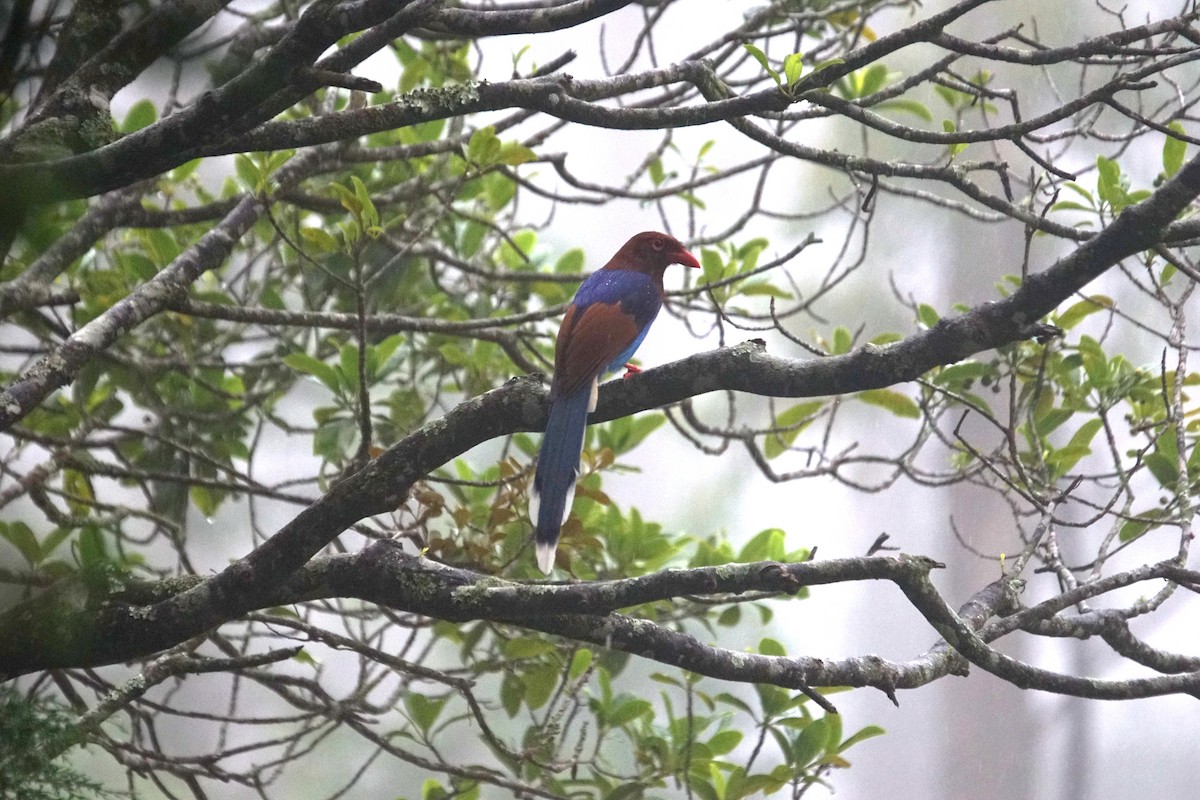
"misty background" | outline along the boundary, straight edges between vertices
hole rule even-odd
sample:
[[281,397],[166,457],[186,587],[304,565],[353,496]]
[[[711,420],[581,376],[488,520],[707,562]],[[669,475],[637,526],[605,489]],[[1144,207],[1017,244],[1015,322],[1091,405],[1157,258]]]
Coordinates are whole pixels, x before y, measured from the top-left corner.
[[[848,732],[876,723],[888,732],[849,751],[852,768],[831,775],[832,793],[817,786],[808,796],[997,800],[1026,797],[1096,800],[1126,796],[1193,797],[1200,756],[1200,717],[1191,698],[1174,697],[1106,703],[1020,690],[975,668],[968,679],[951,677],[900,695],[898,709],[881,692],[865,689],[833,695]],[[635,457],[640,473],[606,478],[606,493],[672,530],[727,531],[736,544],[771,526],[785,529],[789,547],[810,547],[826,558],[863,555],[882,532],[890,545],[946,563],[934,580],[954,607],[999,575],[999,559],[977,557],[955,538],[951,520],[969,546],[988,555],[1020,551],[1010,512],[994,495],[966,486],[933,490],[902,481],[875,495],[853,491],[825,478],[773,484],[735,447],[719,457],[704,457],[667,425]],[[876,199],[862,267],[816,309],[833,323],[865,329],[863,340],[883,331],[912,332],[915,323],[893,294],[910,295],[948,315],[954,303],[977,304],[997,297],[995,285],[1004,274],[1020,274],[1025,234],[1016,222],[987,223],[882,192]],[[765,630],[748,614],[730,647],[753,647],[763,635],[780,639],[792,653],[835,658],[871,654],[902,661],[926,651],[938,637],[891,584],[854,584],[812,588],[809,599],[778,603],[775,620]],[[633,232],[664,227],[658,209],[629,202],[604,207],[559,205],[540,245],[549,253],[581,246],[594,270]],[[1075,41],[1112,26],[1094,2],[1029,2],[1002,3],[971,14],[953,30],[968,38],[985,37],[1035,18],[1043,42]],[[658,132],[621,132],[570,126],[543,147],[568,153],[568,165],[581,179],[610,182],[633,171],[660,139]],[[558,36],[541,36],[521,64],[546,63],[568,48],[579,55],[564,71],[579,77],[603,76],[598,40],[603,35],[610,64],[619,63],[641,24],[641,8],[633,8]],[[758,218],[747,232],[770,239],[764,260],[815,233],[823,242],[804,250],[789,269],[802,288],[836,260],[852,220],[848,210],[787,224]],[[1003,651],[1041,667],[1107,678],[1132,675],[1134,668],[1108,656],[1104,644],[1015,636],[998,644]],[[766,205],[789,213],[820,210],[849,188],[845,175],[795,161],[772,176]],[[695,14],[670,13],[677,37],[655,42],[659,64],[670,63],[737,23],[752,4],[719,0]],[[197,569],[219,569],[242,552],[245,510],[233,506],[211,520],[191,519],[193,531],[208,525],[213,534],[204,549],[193,539]],[[658,365],[717,344],[693,338],[680,320],[663,313],[638,354],[643,366]],[[724,125],[676,131],[683,162],[712,138],[711,162],[732,164],[759,148]],[[1164,649],[1195,652],[1197,618],[1170,608],[1133,624],[1135,632]],[[382,759],[350,797],[417,796],[422,773]],[[917,423],[850,408],[859,421],[852,432],[862,448],[877,451],[911,438]],[[712,233],[745,208],[733,184],[701,197],[708,207],[696,213],[696,236]],[[507,77],[524,42],[519,37],[482,42],[483,76]],[[154,68],[117,97],[112,110],[118,120],[140,96],[162,96],[167,74]],[[316,457],[280,441],[274,479],[315,473]],[[858,128],[842,120],[823,123],[814,146],[855,150],[862,146]],[[219,676],[194,675],[177,691],[198,706],[220,701],[226,685]],[[182,751],[203,752],[211,732],[180,722],[161,731]],[[1121,164],[1145,186],[1158,170],[1157,153],[1134,148]],[[1019,87],[1027,117],[1056,102],[1046,84]],[[1155,342],[1133,337],[1119,343],[1135,365],[1158,363]],[[1037,272],[1067,250],[1065,244],[1035,240],[1029,266]],[[352,657],[321,652],[328,691],[337,696],[339,663],[353,671]],[[929,53],[913,46],[887,59],[891,70],[909,74]],[[388,83],[395,80],[395,66],[379,56],[355,72]],[[871,136],[871,154],[885,159],[904,156],[906,144]],[[319,393],[297,392],[289,414],[307,423]],[[688,206],[666,205],[671,233],[688,237]],[[1087,152],[1075,151],[1064,168],[1079,171],[1084,186],[1094,182]],[[1123,302],[1136,302],[1112,274],[1093,287]],[[1136,25],[1159,5],[1154,0],[1124,5],[1127,23]],[[340,782],[331,774],[312,774],[295,795]],[[526,218],[540,221],[549,211],[530,194],[522,197]],[[233,160],[217,158],[201,168],[219,184]],[[772,353],[809,357],[780,337],[767,337]],[[739,410],[760,408],[765,425],[769,406],[765,399],[738,397]],[[697,398],[698,414],[724,412],[720,398]],[[899,29],[913,19],[899,11],[879,17]],[[482,465],[494,451],[484,446],[467,457]],[[950,3],[927,2],[920,15],[934,14]],[[679,272],[667,272],[668,289],[679,287]],[[729,343],[759,335],[729,331]],[[864,247],[860,228],[851,238],[851,249]],[[342,762],[333,757],[322,769],[336,773]],[[350,738],[329,748],[362,746]],[[229,798],[252,796],[231,787]],[[802,323],[792,333],[809,337]]]

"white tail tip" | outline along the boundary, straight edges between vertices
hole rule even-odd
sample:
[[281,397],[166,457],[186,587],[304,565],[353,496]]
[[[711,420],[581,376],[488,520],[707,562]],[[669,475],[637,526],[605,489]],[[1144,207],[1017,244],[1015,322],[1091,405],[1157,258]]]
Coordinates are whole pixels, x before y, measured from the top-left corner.
[[553,571],[555,559],[556,545],[540,542],[536,542],[536,554],[538,565],[545,575],[549,575]]

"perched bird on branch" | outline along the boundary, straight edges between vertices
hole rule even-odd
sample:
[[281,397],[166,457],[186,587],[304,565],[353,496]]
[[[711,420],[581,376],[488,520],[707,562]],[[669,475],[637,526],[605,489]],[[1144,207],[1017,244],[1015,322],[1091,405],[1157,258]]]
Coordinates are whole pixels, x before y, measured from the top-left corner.
[[663,303],[663,275],[666,268],[675,263],[698,269],[701,264],[676,239],[663,233],[643,232],[630,238],[604,266],[583,281],[565,315],[557,337],[550,413],[536,468],[530,512],[536,527],[537,562],[545,574],[552,572],[560,529],[569,513],[573,497],[587,416],[596,407],[598,382],[603,374],[621,369],[631,357],[642,342]]

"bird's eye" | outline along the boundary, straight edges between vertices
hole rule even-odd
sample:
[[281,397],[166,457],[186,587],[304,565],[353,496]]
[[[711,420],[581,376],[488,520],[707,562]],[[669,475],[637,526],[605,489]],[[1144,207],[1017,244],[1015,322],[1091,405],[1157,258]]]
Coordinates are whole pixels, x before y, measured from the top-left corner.
[[657,251],[662,251],[665,246],[664,242],[660,239],[656,239],[652,241],[652,248]]

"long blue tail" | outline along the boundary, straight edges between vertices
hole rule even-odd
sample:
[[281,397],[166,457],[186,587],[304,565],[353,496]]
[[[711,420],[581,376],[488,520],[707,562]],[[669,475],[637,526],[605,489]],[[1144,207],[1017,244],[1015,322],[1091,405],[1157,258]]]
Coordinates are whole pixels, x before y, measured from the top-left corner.
[[569,513],[577,476],[580,454],[582,449],[592,387],[587,385],[572,395],[557,398],[553,401],[540,451],[534,481],[530,515],[535,519],[537,562],[544,573],[549,574],[553,568],[560,529]]

